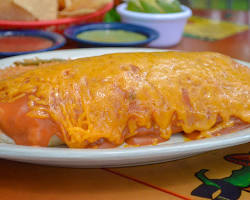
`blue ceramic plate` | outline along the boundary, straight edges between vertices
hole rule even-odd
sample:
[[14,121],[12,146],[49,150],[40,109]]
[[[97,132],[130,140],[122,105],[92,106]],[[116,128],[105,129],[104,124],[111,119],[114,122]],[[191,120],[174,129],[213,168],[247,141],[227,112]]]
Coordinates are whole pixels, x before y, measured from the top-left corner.
[[50,32],[37,30],[0,30],[0,39],[1,37],[16,36],[27,36],[44,38],[49,40],[53,42],[52,46],[46,48],[33,51],[12,52],[1,52],[0,50],[0,57],[4,57],[18,55],[32,53],[48,51],[57,49],[65,45],[66,41],[64,37],[58,34]]
[[[66,37],[77,42],[82,45],[93,46],[101,46],[120,47],[128,47],[139,46],[143,46],[158,38],[159,36],[158,32],[152,29],[142,26],[135,25],[122,23],[92,23],[94,24],[80,25],[71,27],[67,29],[66,29],[64,33]],[[95,30],[122,30],[126,31],[139,33],[144,35],[148,38],[146,39],[141,41],[131,42],[98,42],[87,40],[85,40],[77,38],[77,35],[84,32],[89,31],[93,31]]]

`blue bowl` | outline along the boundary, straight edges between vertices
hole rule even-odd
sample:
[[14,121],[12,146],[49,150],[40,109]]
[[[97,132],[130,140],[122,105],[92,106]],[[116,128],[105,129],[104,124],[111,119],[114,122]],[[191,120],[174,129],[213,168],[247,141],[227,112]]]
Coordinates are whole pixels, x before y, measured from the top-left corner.
[[[70,39],[75,41],[82,45],[92,46],[119,47],[143,46],[158,38],[159,36],[158,32],[152,29],[142,26],[135,25],[122,23],[94,23],[92,24],[79,25],[70,27],[64,31],[65,36]],[[148,38],[146,39],[141,41],[131,42],[122,42],[118,43],[104,42],[98,42],[87,40],[85,40],[77,38],[77,35],[83,32],[89,31],[93,31],[94,30],[121,30],[139,33],[144,35]]]
[[25,36],[38,37],[48,39],[52,41],[53,43],[53,45],[51,47],[43,49],[32,51],[14,52],[1,52],[0,50],[0,57],[4,57],[11,56],[26,54],[31,53],[41,52],[53,50],[57,49],[65,45],[66,41],[64,37],[58,34],[50,32],[37,30],[0,30],[0,39],[1,37],[14,36]]

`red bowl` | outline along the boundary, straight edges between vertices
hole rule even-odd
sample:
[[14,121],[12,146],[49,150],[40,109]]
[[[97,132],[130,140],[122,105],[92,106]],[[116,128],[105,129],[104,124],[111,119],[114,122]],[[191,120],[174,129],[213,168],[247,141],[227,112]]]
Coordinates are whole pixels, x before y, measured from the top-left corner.
[[0,29],[38,29],[57,32],[61,33],[67,28],[72,25],[75,25],[83,23],[100,22],[102,21],[105,14],[113,7],[113,3],[111,2],[104,6],[104,7],[93,13],[88,14],[80,16],[74,17],[63,18],[54,20],[34,21],[14,21],[0,20]]

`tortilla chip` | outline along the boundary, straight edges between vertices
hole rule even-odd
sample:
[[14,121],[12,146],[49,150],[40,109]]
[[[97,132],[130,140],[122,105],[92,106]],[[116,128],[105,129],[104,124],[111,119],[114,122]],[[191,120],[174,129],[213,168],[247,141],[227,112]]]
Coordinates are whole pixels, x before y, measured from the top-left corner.
[[[68,8],[72,5],[73,1],[72,3],[73,0],[64,0],[65,4],[65,7]],[[83,1],[84,1],[85,0],[83,0]]]
[[13,0],[0,0],[0,20],[4,20],[21,21],[33,21],[37,19],[31,14],[22,8],[16,5],[11,1]]
[[110,2],[112,2],[112,0],[65,0],[65,9],[59,12],[60,17],[61,16],[75,16],[87,14],[94,12],[101,8],[105,5]]
[[63,10],[65,7],[65,1],[63,0],[58,0],[58,4],[59,10]]
[[14,3],[19,6],[25,10],[26,10],[38,20],[52,20],[57,19],[58,9],[58,0],[13,0],[13,4]]
[[72,1],[70,0],[58,0],[59,8],[60,11],[71,6],[72,5]]

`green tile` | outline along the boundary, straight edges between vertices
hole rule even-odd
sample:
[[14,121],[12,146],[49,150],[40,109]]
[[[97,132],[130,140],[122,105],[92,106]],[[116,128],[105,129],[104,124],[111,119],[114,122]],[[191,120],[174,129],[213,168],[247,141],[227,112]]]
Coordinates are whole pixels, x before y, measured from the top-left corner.
[[191,4],[193,8],[202,9],[206,9],[208,6],[208,0],[191,0]]
[[229,1],[225,0],[211,0],[211,8],[214,9],[227,9],[228,7],[227,6],[227,2]]
[[246,11],[250,9],[249,4],[250,4],[248,0],[234,0],[232,3],[232,9],[235,10],[242,10]]
[[190,0],[192,8],[203,9],[215,9],[224,10],[228,9],[237,10],[241,10],[245,11],[250,10],[250,1],[248,0]]

